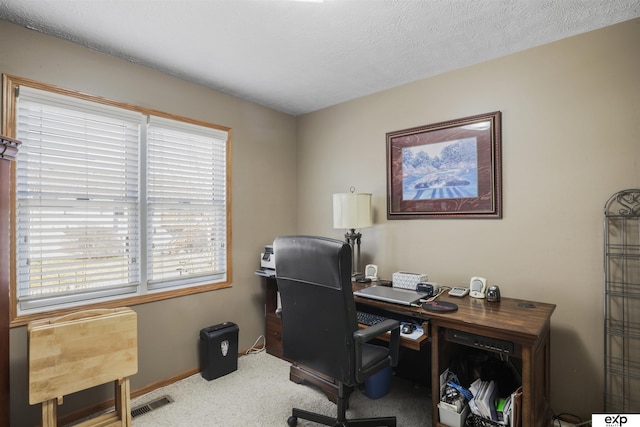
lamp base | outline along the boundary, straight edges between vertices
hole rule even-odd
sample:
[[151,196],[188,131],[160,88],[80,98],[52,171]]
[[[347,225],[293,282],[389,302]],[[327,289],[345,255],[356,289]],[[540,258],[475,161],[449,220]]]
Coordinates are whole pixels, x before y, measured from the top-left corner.
[[352,259],[352,274],[351,272],[352,282],[363,276],[363,273],[361,267],[360,244],[362,235],[354,229],[350,229],[345,235],[346,242],[350,245],[351,249]]

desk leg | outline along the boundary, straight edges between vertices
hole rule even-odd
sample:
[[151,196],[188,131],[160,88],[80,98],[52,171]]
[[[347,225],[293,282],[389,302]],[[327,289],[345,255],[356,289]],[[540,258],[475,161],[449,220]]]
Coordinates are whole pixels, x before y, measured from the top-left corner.
[[47,401],[42,402],[42,427],[57,427],[57,399],[52,399]]
[[522,427],[547,427],[552,425],[553,421],[553,415],[550,403],[550,335],[548,329],[543,336],[532,346],[523,346],[522,353],[522,386],[523,390],[522,403]]
[[522,388],[523,392],[522,397],[522,426],[525,427],[534,426],[532,398],[533,394],[533,377],[534,372],[532,369],[532,351],[530,346],[523,346],[522,351]]
[[432,352],[431,356],[432,366],[432,377],[431,381],[432,387],[432,426],[438,426],[439,416],[437,404],[438,405],[440,398],[440,388],[439,386],[440,382],[439,378],[440,374],[440,367],[441,361],[439,356],[440,352],[439,350],[441,345],[440,340],[440,328],[432,323],[431,326],[431,344]]

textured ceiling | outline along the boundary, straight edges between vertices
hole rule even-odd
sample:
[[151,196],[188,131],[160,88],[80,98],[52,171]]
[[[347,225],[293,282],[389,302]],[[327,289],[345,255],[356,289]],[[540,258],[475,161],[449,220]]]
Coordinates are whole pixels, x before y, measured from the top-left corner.
[[640,0],[336,0],[312,1],[274,0],[0,0],[0,18],[30,28],[162,71],[202,85],[294,115],[306,113],[410,82],[635,18],[640,17]]

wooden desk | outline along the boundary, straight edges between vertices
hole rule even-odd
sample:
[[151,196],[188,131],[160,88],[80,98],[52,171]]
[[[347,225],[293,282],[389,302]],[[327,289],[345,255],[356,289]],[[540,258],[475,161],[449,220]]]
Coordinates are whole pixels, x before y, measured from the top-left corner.
[[[280,317],[276,314],[277,304],[277,284],[275,278],[264,278],[266,290],[265,298],[266,344],[266,351],[271,354],[279,358],[283,358],[282,342],[282,329]],[[370,299],[355,297],[356,303],[387,312],[394,312],[403,317],[410,317],[419,321],[428,321],[430,316],[423,309],[412,307],[406,307],[393,304],[376,301]],[[406,348],[414,350],[422,350],[428,342],[428,338],[426,334],[425,336],[418,339],[414,340],[403,337],[400,338],[400,345]],[[354,291],[367,285],[359,284],[354,282],[353,287]],[[425,329],[425,335],[429,330]]]
[[[521,371],[523,395],[522,408],[522,427],[546,427],[552,424],[550,401],[550,318],[556,305],[506,298],[498,303],[490,303],[483,299],[449,297],[446,293],[438,299],[458,304],[458,311],[447,313],[431,313],[432,365],[432,398],[433,426],[443,426],[439,421],[437,404],[439,395],[439,376],[449,365],[450,360],[461,344],[454,343],[447,339],[447,330],[454,330],[514,343],[514,353],[509,356],[518,358],[523,362]],[[483,348],[487,351],[500,352]],[[528,304],[534,307],[526,308]]]
[[[445,427],[439,423],[438,405],[439,400],[439,374],[448,368],[451,360],[465,346],[478,348],[472,345],[453,342],[447,339],[447,331],[453,330],[512,343],[514,350],[509,356],[518,359],[523,363],[521,368],[523,396],[522,407],[522,427],[546,427],[551,425],[550,392],[550,319],[556,305],[508,298],[504,298],[498,303],[491,303],[483,299],[450,297],[445,293],[437,300],[452,302],[458,305],[458,310],[453,312],[428,312],[419,307],[410,307],[363,298],[355,297],[356,303],[397,314],[412,317],[421,321],[428,320],[430,324],[429,338],[419,344],[420,349],[427,341],[431,341],[432,409],[434,427]],[[277,288],[276,279],[267,279],[266,313],[267,323],[267,352],[282,358],[281,332],[280,319],[275,315]],[[291,380],[298,382],[305,381],[314,383],[314,377],[298,367],[292,367]],[[404,339],[403,346],[411,348],[416,344]],[[368,285],[354,283],[354,291]],[[500,351],[482,348],[484,350],[499,353]],[[534,307],[525,308],[528,303]]]
[[271,354],[279,358],[283,359],[282,336],[282,327],[280,317],[276,314],[277,304],[277,283],[275,278],[271,277],[264,277],[263,281],[265,284],[265,318],[266,322],[265,345],[267,353]]

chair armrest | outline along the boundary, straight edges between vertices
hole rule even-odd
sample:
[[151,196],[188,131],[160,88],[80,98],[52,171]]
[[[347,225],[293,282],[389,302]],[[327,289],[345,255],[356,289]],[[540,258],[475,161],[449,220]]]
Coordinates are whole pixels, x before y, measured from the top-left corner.
[[389,349],[391,361],[391,366],[395,367],[397,365],[399,357],[400,331],[400,322],[392,319],[387,319],[381,322],[356,331],[354,333],[354,338],[356,345],[356,354],[359,359],[361,356],[361,352],[360,345],[386,333],[387,332],[391,332],[391,336],[389,342]]
[[386,319],[386,320],[359,330],[354,332],[354,338],[356,341],[361,343],[369,341],[388,332],[393,332],[394,328],[399,332],[400,322],[396,320],[390,319]]

